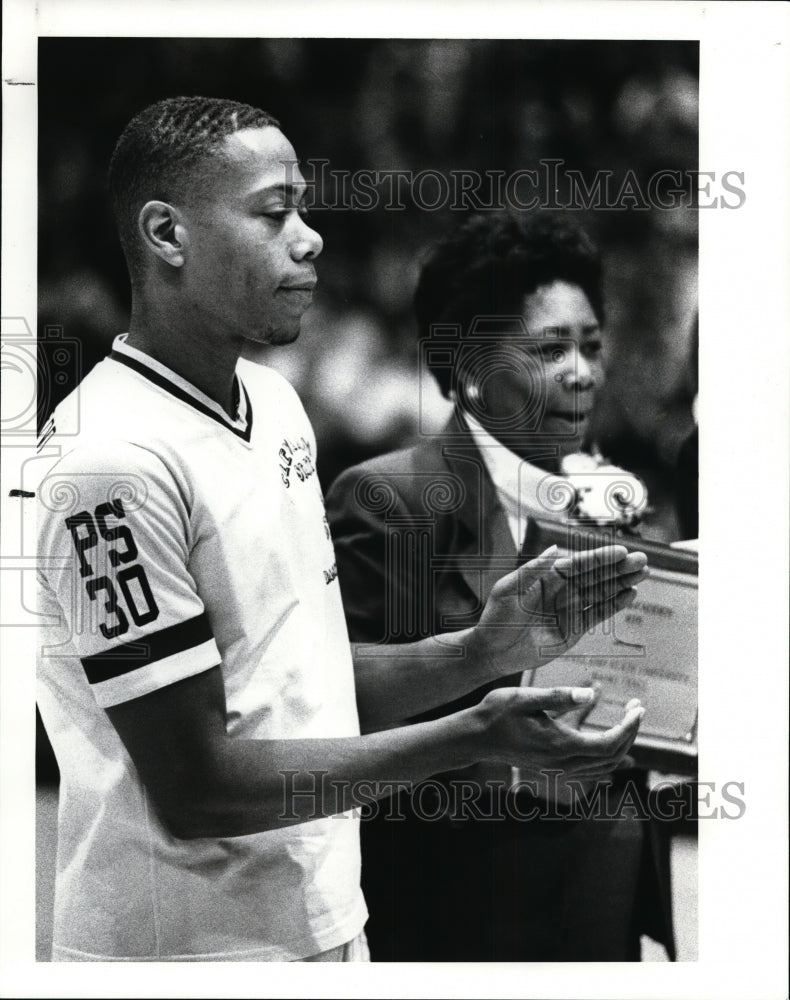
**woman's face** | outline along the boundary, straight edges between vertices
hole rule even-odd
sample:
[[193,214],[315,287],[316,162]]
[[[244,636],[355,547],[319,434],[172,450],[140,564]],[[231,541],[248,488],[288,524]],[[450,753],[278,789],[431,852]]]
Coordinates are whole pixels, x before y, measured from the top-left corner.
[[601,329],[588,298],[578,285],[556,280],[525,297],[520,320],[513,325],[514,332],[481,346],[479,337],[465,351],[459,369],[459,387],[462,405],[495,437],[521,457],[550,470],[557,469],[562,456],[578,451],[586,434],[595,397],[603,382]]

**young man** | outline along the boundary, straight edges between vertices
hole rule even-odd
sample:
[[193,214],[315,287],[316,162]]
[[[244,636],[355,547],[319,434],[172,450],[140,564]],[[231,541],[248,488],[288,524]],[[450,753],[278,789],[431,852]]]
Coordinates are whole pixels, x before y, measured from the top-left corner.
[[[365,906],[359,887],[358,824],[350,811],[394,786],[487,759],[593,777],[615,769],[635,737],[642,711],[637,703],[606,734],[581,734],[554,717],[590,700],[590,690],[499,690],[466,711],[415,727],[383,729],[393,721],[476,688],[490,678],[535,665],[573,644],[582,631],[632,601],[646,561],[616,545],[568,560],[548,556],[507,577],[492,595],[477,627],[393,650],[395,669],[356,688],[329,532],[315,469],[314,435],[295,392],[274,372],[239,359],[261,345],[293,342],[311,298],[321,239],[304,219],[305,185],[293,149],[271,116],[245,105],[216,99],[176,98],[149,107],[132,121],[119,140],[110,169],[111,191],[134,294],[129,331],[54,414],[41,443],[55,462],[40,486],[40,609],[50,623],[43,639],[39,667],[41,711],[62,772],[53,957],[62,960],[346,960],[364,957]],[[80,431],[72,438],[61,432],[78,410]]]

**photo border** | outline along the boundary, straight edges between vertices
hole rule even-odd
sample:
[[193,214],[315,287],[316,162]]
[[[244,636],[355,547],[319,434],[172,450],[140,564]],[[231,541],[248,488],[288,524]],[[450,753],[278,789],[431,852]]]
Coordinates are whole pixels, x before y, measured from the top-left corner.
[[[367,966],[335,971],[304,964],[273,970],[243,963],[80,965],[34,963],[34,628],[3,629],[3,666],[0,678],[0,886],[0,994],[7,996],[392,996],[396,988],[426,996],[640,997],[785,997],[787,951],[787,765],[788,337],[790,318],[788,230],[788,5],[768,3],[584,2],[403,2],[378,4],[225,0],[160,4],[145,0],[39,0],[5,0],[3,47],[3,318],[23,318],[36,330],[36,49],[38,35],[229,37],[387,37],[394,24],[403,37],[683,38],[700,40],[700,170],[744,172],[746,201],[738,211],[700,210],[700,712],[700,779],[717,785],[742,780],[747,813],[738,821],[699,824],[699,961],[687,963],[597,967],[562,965]],[[2,521],[7,526],[14,464],[30,441],[3,442]],[[25,572],[24,556],[4,527],[2,569],[9,573]]]

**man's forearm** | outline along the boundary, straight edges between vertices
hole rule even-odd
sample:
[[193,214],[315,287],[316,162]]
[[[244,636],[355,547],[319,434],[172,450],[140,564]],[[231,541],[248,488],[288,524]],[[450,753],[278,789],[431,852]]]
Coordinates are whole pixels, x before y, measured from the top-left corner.
[[590,701],[592,690],[526,688],[493,690],[476,706],[435,721],[359,736],[310,739],[237,739],[229,736],[222,674],[219,666],[106,710],[163,824],[179,838],[230,837],[267,831],[340,813],[392,793],[400,783],[417,783],[436,773],[461,768],[485,759],[538,769],[559,767],[571,773],[595,776],[614,767],[626,752],[638,729],[639,715],[627,712],[622,723],[603,733],[581,733],[549,718],[547,710],[562,713]]
[[187,770],[176,790],[172,786],[157,797],[160,816],[173,834],[181,838],[238,836],[271,830],[344,812],[393,793],[400,787],[421,781],[435,773],[467,766],[479,758],[479,726],[471,710],[432,722],[350,738],[289,740],[226,740],[215,745],[210,762],[198,771]]
[[453,701],[495,679],[496,672],[490,670],[480,650],[475,630],[471,628],[406,644],[381,645],[363,644],[352,645],[358,711],[363,732],[371,732],[388,723],[402,722],[414,716]]

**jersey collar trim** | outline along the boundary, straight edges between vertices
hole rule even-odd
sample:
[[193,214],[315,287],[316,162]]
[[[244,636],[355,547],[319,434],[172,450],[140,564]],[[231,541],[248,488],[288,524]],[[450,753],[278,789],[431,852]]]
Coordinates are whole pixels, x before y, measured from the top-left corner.
[[143,352],[126,344],[127,334],[122,334],[115,338],[109,358],[113,361],[125,365],[177,398],[223,425],[234,434],[249,444],[251,437],[253,418],[251,403],[246,389],[237,373],[234,377],[238,408],[236,421],[232,420],[217,403],[182,377]]

